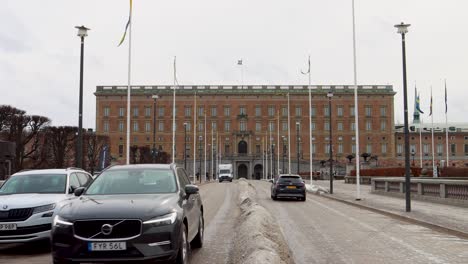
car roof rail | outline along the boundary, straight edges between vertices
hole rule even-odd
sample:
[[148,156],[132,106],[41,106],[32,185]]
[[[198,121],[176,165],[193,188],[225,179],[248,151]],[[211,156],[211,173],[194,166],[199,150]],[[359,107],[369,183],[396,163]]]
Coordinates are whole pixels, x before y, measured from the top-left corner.
[[79,170],[84,171],[84,169],[76,167],[69,167],[65,169],[68,170]]

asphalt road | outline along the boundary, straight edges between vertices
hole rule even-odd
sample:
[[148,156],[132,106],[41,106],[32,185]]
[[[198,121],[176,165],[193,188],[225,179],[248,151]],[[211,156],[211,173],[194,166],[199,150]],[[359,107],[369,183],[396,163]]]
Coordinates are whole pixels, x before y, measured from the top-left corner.
[[307,263],[426,263],[468,263],[468,240],[466,240],[395,219],[328,199],[309,194],[306,202],[292,200],[274,201],[270,199],[270,182],[252,181],[257,190],[257,199],[259,203],[269,210],[276,219],[291,250],[296,264]]
[[[191,264],[212,263],[229,263],[229,256],[232,240],[232,235],[234,232],[235,221],[239,213],[236,205],[237,197],[237,189],[235,184],[231,183],[212,183],[199,186],[204,206],[205,228],[205,240],[203,248],[192,251],[191,260]],[[0,245],[0,264],[46,264],[51,263],[50,245],[45,240],[37,243],[23,244]]]
[[[468,241],[423,227],[398,220],[372,212],[347,205],[321,197],[309,194],[306,202],[291,200],[272,201],[270,197],[270,182],[251,181],[257,191],[256,201],[269,211],[276,219],[291,250],[295,263],[425,263],[468,263]],[[205,243],[202,249],[193,250],[191,257],[191,264],[212,263],[232,263],[230,254],[236,227],[236,220],[240,213],[237,204],[238,192],[236,183],[212,183],[200,186],[205,212]],[[46,242],[25,245],[0,245],[0,263],[25,264],[51,263],[49,246]]]

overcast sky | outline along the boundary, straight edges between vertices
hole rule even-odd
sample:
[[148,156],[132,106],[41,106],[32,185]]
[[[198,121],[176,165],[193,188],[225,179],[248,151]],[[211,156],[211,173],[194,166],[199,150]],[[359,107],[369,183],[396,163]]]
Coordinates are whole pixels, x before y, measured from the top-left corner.
[[[182,0],[176,1],[134,0],[132,43],[132,85],[172,84],[172,60],[177,55],[179,84],[240,84],[241,74],[236,60],[243,58],[244,64],[244,84],[307,84],[307,77],[300,74],[300,69],[306,69],[307,55],[312,55],[312,83],[317,84],[353,84],[351,0]],[[129,0],[2,0],[0,11],[0,93],[0,104],[9,104],[25,110],[30,114],[44,115],[52,119],[54,125],[78,125],[79,62],[80,42],[74,27],[82,24],[92,29],[85,41],[84,102],[84,127],[95,127],[95,98],[93,94],[97,85],[125,85],[127,81],[127,42],[118,48],[118,44],[128,17]],[[415,82],[421,94],[421,108],[428,113],[431,85],[434,98],[434,122],[445,122],[443,80],[447,78],[449,110],[449,122],[467,122],[468,104],[468,20],[466,16],[468,0],[356,0],[358,84],[391,84],[397,93],[395,97],[395,122],[403,122],[401,37],[393,26],[402,21],[411,24],[407,38],[407,64],[410,119],[413,111]],[[426,113],[424,121],[430,121]]]

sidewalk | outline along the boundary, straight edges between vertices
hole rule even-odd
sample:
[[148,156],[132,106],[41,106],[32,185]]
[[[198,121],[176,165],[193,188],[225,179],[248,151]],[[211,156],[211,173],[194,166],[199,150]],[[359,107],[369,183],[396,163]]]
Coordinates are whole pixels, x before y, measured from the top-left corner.
[[[368,209],[374,211],[420,224],[425,226],[454,234],[468,239],[468,208],[434,203],[423,201],[411,200],[411,212],[405,212],[405,199],[389,196],[374,194],[370,193],[371,189],[371,185],[361,185],[361,201],[356,201],[356,184],[345,184],[343,180],[335,180],[333,186],[334,194],[320,194],[325,197]],[[320,186],[329,190],[329,181],[313,181],[313,184]]]

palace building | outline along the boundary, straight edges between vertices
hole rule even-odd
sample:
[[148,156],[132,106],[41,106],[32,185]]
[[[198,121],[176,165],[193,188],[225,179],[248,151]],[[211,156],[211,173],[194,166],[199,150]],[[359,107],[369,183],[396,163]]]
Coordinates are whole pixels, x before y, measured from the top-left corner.
[[[236,177],[261,178],[264,174],[265,163],[273,164],[273,172],[287,172],[289,158],[291,162],[291,173],[309,171],[310,148],[309,143],[309,93],[307,85],[200,85],[195,86],[181,85],[176,90],[175,117],[175,162],[182,164],[186,163],[188,172],[193,175],[193,157],[195,149],[196,163],[196,173],[202,165],[204,174],[205,149],[209,168],[207,172],[211,172],[214,157],[220,157],[222,163],[232,163]],[[342,85],[315,85],[311,87],[312,143],[312,152],[314,171],[330,159],[330,128],[332,133],[332,157],[338,168],[343,167],[350,161],[346,158],[355,152],[354,86]],[[172,153],[173,86],[155,85],[157,86],[131,86],[131,146],[147,146],[151,148],[155,143],[157,150]],[[395,159],[394,102],[394,93],[392,85],[359,85],[358,90],[358,105],[360,140],[360,153],[369,153],[383,163]],[[96,86],[96,133],[109,135],[111,144],[111,156],[121,163],[125,163],[126,153],[126,122],[127,86]],[[203,164],[198,161],[201,153]],[[158,99],[153,99],[153,95],[158,95]],[[267,155],[268,161],[263,158]]]

